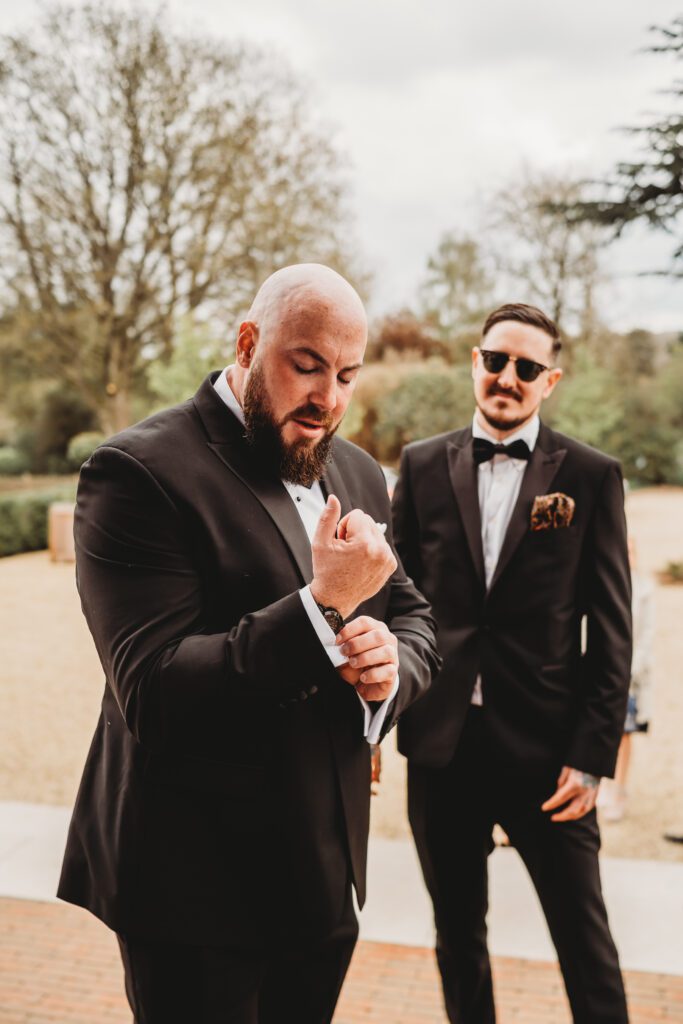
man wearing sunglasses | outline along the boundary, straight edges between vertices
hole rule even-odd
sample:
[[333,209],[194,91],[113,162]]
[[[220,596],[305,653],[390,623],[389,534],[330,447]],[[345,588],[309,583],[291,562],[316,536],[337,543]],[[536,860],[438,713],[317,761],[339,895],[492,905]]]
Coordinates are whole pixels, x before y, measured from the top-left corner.
[[550,429],[538,419],[540,407],[562,378],[556,360],[561,346],[557,327],[540,309],[509,303],[489,315],[471,359],[476,409],[471,426],[406,447],[394,498],[395,541],[406,571],[429,601],[438,624],[443,667],[429,693],[401,716],[398,745],[409,760],[409,815],[424,875],[434,905],[438,959],[449,1021],[459,1024],[494,1024],[495,1014],[486,932],[487,870],[494,823],[500,823],[525,863],[538,894],[556,948],[575,1024],[625,1024],[628,1019],[621,973],[602,898],[598,861],[599,837],[595,808],[599,778],[613,774],[626,708],[631,652],[630,586],[620,467],[612,458]]

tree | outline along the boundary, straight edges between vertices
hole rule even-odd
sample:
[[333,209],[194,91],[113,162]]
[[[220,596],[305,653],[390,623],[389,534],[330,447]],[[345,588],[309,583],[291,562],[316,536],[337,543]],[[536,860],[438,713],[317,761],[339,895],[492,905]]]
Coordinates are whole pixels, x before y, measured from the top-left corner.
[[443,234],[433,255],[429,257],[426,277],[421,289],[422,312],[425,319],[435,325],[442,340],[452,345],[457,337],[480,327],[486,315],[495,304],[493,297],[494,288],[484,257],[477,242],[467,235],[460,235],[451,231]]
[[386,358],[405,358],[410,359],[438,357],[445,357],[449,354],[447,346],[435,336],[434,328],[416,315],[409,309],[402,309],[397,312],[385,316],[374,325],[370,333],[367,355],[368,360],[376,361]]
[[526,173],[522,178],[497,195],[492,202],[491,218],[498,266],[518,294],[507,301],[523,301],[537,304],[554,320],[565,335],[569,328],[588,338],[595,329],[595,294],[600,278],[598,254],[600,242],[600,231],[589,223],[572,221],[564,208],[581,198],[583,185],[567,176]]
[[[676,79],[666,93],[673,97],[675,108],[671,113],[661,115],[650,124],[629,127],[624,130],[642,143],[642,159],[619,163],[611,177],[598,185],[599,196],[569,204],[568,213],[575,222],[590,222],[611,228],[618,237],[628,225],[641,220],[676,237],[671,266],[666,270],[657,272],[676,277],[683,276],[683,112],[683,80]],[[679,16],[667,27],[652,26],[650,30],[658,36],[658,42],[647,48],[647,52],[672,55],[675,60],[683,60],[683,16]]]
[[126,11],[93,5],[51,7],[31,36],[5,36],[0,42],[0,291],[14,329],[35,365],[79,391],[109,432],[129,423],[131,392],[144,380],[146,363],[171,354],[178,317],[199,309],[229,324],[262,279],[275,268],[303,258],[342,266],[345,254],[340,240],[344,193],[338,158],[327,137],[312,125],[297,82],[269,54],[173,33],[161,12]]
[[471,372],[468,367],[449,368],[435,368],[412,374],[380,399],[373,428],[373,442],[371,449],[375,457],[383,461],[396,462],[405,444],[449,430],[472,417],[473,404]]

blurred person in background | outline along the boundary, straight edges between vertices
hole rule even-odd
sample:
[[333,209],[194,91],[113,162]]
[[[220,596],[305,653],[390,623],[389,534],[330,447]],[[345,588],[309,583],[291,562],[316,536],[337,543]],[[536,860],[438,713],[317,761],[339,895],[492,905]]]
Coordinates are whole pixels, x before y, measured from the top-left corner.
[[609,823],[622,820],[627,808],[627,786],[631,767],[633,734],[648,732],[651,720],[654,648],[655,613],[654,604],[654,585],[651,575],[638,569],[636,542],[631,534],[628,539],[628,547],[631,570],[632,587],[633,652],[629,693],[624,731],[620,745],[614,780],[603,780],[598,800],[601,818]]
[[[538,894],[556,948],[575,1024],[626,1024],[628,1017],[622,978],[602,896],[598,857],[600,842],[595,806],[600,778],[613,774],[625,717],[631,662],[631,598],[621,469],[615,460],[542,424],[538,410],[560,381],[558,328],[540,309],[513,303],[493,311],[484,325],[480,345],[471,352],[476,413],[470,426],[405,447],[394,498],[394,536],[404,567],[434,608],[443,667],[427,695],[401,716],[398,747],[408,758],[409,817],[435,916],[438,960],[448,1018],[454,1024],[495,1024],[495,1011],[486,926],[488,902],[487,858],[493,848],[492,827],[499,823],[522,858]],[[587,620],[585,651],[581,642],[581,622]]]

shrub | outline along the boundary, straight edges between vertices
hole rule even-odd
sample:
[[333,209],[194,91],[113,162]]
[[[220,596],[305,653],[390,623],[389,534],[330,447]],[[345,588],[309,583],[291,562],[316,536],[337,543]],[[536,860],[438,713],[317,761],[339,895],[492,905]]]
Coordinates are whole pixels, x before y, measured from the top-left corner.
[[90,456],[95,449],[99,445],[103,442],[105,438],[103,434],[93,431],[78,433],[69,441],[67,452],[67,461],[70,469],[79,470],[81,466]]
[[28,460],[24,454],[19,449],[9,446],[0,447],[0,475],[7,476],[19,475],[28,471],[29,465]]
[[405,379],[395,389],[384,395],[378,404],[376,421],[374,425],[374,454],[380,461],[393,462],[397,460],[404,445],[412,441],[464,426],[471,420],[473,405],[471,373],[468,367],[430,369]]
[[0,497],[0,557],[23,552],[44,549],[47,545],[48,510],[51,503],[55,501],[67,501],[75,499],[72,487],[53,491],[11,493]]

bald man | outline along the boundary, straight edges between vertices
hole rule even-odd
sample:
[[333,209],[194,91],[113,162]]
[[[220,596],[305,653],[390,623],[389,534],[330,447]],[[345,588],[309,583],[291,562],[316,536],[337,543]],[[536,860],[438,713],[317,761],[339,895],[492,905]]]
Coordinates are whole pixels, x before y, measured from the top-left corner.
[[318,1024],[330,1021],[357,936],[351,891],[364,903],[370,779],[370,748],[428,686],[438,663],[429,608],[402,571],[393,549],[387,493],[381,469],[360,449],[335,437],[362,366],[368,328],[362,303],[349,284],[326,267],[305,265],[282,269],[264,283],[237,335],[235,364],[207,378],[192,399],[125,430],[99,447],[81,470],[75,526],[78,592],[106,677],[102,709],[81,783],[67,844],[58,896],[89,909],[118,934],[128,996],[136,1024]]

